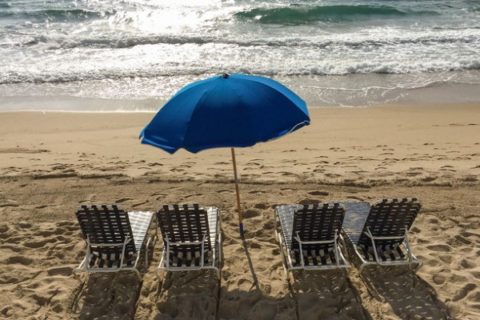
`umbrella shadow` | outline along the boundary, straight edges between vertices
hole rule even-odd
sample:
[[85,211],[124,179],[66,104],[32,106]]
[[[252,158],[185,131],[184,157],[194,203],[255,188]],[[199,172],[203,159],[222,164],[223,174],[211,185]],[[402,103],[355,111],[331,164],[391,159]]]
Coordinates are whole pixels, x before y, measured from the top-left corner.
[[78,314],[79,319],[131,319],[135,316],[137,298],[138,299],[141,286],[141,281],[135,273],[131,272],[120,272],[116,273],[103,273],[91,274],[86,281],[81,284],[79,291],[71,305],[72,313]]
[[337,270],[313,271],[294,271],[289,278],[290,287],[296,302],[297,314],[297,319],[337,319],[341,318],[360,319],[372,319],[368,311],[363,307],[361,298],[359,292],[351,282],[344,268]]
[[402,319],[417,318],[436,320],[439,319],[452,319],[445,304],[439,300],[434,288],[421,278],[413,271],[407,267],[395,267],[389,268],[374,266],[370,266],[365,268],[361,275],[371,294],[381,301],[389,303],[395,313]]

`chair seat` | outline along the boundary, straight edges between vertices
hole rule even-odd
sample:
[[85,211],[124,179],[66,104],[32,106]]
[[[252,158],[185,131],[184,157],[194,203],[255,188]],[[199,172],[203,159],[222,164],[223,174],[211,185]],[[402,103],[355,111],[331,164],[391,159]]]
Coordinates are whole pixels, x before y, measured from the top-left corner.
[[92,254],[90,257],[90,261],[87,261],[89,268],[102,269],[119,269],[133,267],[135,263],[136,257],[136,253],[131,253],[126,255],[123,262],[123,265],[121,265],[121,253],[109,253],[111,254],[102,253],[100,254],[96,252],[92,252]]
[[[306,267],[323,265],[324,266],[332,265],[336,265],[336,260],[335,253],[333,247],[329,248],[322,250],[303,250],[303,254],[304,264]],[[292,266],[301,266],[300,250],[298,249],[291,250]]]
[[[377,246],[377,252],[378,256],[383,262],[387,262],[404,261],[408,259],[408,256],[402,250],[401,246],[397,245],[388,245],[384,246]],[[366,246],[361,244],[357,246],[359,253],[361,253],[363,258],[368,262],[376,262],[374,251],[372,246]]]

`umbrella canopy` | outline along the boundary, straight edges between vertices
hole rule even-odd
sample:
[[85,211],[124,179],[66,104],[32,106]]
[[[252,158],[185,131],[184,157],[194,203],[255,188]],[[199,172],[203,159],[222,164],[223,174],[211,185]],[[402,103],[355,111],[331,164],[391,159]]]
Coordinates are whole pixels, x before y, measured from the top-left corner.
[[182,147],[193,153],[206,149],[220,147],[247,147],[279,137],[309,124],[310,120],[305,102],[293,92],[281,84],[269,78],[239,74],[212,77],[208,79],[195,82],[183,88],[172,97],[156,115],[140,134],[141,142],[158,147],[172,154]]
[[231,147],[238,209],[240,233],[243,238],[243,229],[242,216],[234,147],[246,147],[280,137],[309,124],[310,120],[306,104],[299,96],[281,84],[269,78],[239,74],[229,75],[225,74],[189,84],[176,93],[159,111],[148,125],[141,131],[140,138],[142,143],[152,145],[168,152],[173,153],[182,148],[194,153],[210,148],[225,147]]

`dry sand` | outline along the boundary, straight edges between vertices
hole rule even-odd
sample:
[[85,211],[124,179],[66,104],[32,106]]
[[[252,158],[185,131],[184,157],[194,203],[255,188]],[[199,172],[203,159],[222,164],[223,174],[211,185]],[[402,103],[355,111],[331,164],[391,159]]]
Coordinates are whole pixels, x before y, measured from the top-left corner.
[[[236,151],[242,179],[242,202],[246,210],[246,244],[238,238],[229,150],[223,149],[207,151],[194,155],[181,151],[172,156],[152,147],[138,144],[138,133],[153,115],[142,114],[0,113],[0,318],[11,319],[383,319],[480,319],[480,106],[448,106],[440,107],[328,108],[312,110],[312,125],[279,140]],[[370,201],[385,197],[408,197],[418,197],[424,206],[411,231],[412,249],[425,263],[416,275],[406,268],[384,269],[373,267],[360,277],[356,268],[343,272],[299,272],[287,277],[283,270],[280,252],[274,236],[274,219],[272,206],[276,204],[351,199]],[[218,206],[222,211],[224,262],[220,282],[209,272],[181,273],[157,277],[155,271],[160,255],[158,244],[148,268],[139,282],[134,274],[98,275],[87,277],[74,277],[71,270],[83,259],[84,247],[74,215],[77,205],[89,203],[120,203],[125,209],[154,210],[167,203],[198,203]]]

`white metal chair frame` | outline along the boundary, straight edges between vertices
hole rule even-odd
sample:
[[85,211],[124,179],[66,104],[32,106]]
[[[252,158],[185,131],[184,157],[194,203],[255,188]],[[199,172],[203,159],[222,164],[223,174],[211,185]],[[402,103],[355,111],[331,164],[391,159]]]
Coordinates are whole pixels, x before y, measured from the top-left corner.
[[[408,239],[408,229],[406,225],[404,235],[400,236],[373,236],[368,226],[367,230],[363,233],[371,240],[375,261],[366,261],[365,259],[359,251],[358,246],[354,243],[354,250],[357,255],[360,259],[362,263],[360,267],[360,273],[365,266],[369,265],[376,264],[384,266],[409,265],[411,266],[418,263],[417,270],[423,264],[413,253],[409,244]],[[403,239],[402,243],[406,249],[408,258],[396,261],[382,261],[379,257],[375,240],[401,240]]]
[[[123,243],[115,244],[103,244],[99,243],[93,244],[90,241],[89,237],[85,238],[86,246],[86,254],[84,258],[78,267],[73,272],[101,273],[106,273],[124,271],[134,271],[140,279],[141,275],[138,269],[138,265],[141,255],[141,251],[136,251],[136,258],[133,266],[125,267],[123,264],[125,256],[126,246],[134,239],[127,236]],[[89,263],[94,254],[91,253],[91,249],[96,247],[100,248],[117,247],[122,247],[122,253],[120,261],[120,267],[101,268],[95,267],[90,267]],[[149,237],[145,246],[145,266],[148,266],[149,247],[153,241],[152,247],[154,247],[157,239],[157,234]]]

